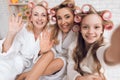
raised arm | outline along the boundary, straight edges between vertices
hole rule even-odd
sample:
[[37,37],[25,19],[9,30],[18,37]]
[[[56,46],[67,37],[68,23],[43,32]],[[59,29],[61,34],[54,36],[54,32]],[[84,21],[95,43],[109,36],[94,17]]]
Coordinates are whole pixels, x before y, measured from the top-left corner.
[[5,40],[2,45],[2,52],[7,52],[11,46],[16,35],[22,28],[22,17],[16,16],[14,15],[13,14],[9,20],[9,27],[6,39]]
[[43,77],[43,74],[45,70],[49,64],[53,59],[54,58],[54,54],[52,50],[51,49],[54,43],[54,40],[50,40],[51,36],[51,33],[49,31],[45,30],[45,32],[44,30],[40,36],[40,54],[39,52],[40,56],[40,57],[29,72],[22,73],[21,75],[16,78],[16,80],[23,80],[25,78],[27,80],[38,80],[42,75]]
[[106,63],[111,64],[116,64],[120,63],[120,24],[117,29],[116,28],[112,35],[111,40],[111,45],[107,50],[105,54],[105,59]]

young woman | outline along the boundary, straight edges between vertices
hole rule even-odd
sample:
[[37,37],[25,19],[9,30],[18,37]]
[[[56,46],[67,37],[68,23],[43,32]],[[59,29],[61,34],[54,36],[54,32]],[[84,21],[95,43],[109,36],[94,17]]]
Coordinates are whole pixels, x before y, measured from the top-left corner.
[[[50,63],[46,69],[43,74],[43,76],[42,76],[39,74],[38,74],[40,78],[40,80],[63,80],[63,78],[66,80],[66,78],[63,77],[67,74],[66,73],[66,68],[67,62],[66,62],[68,50],[69,45],[76,39],[77,39],[77,33],[72,30],[75,22],[74,21],[74,15],[75,17],[74,10],[74,4],[70,2],[64,1],[66,2],[64,2],[52,9],[51,14],[54,13],[56,13],[52,15],[51,20],[52,18],[56,19],[56,24],[53,25],[56,27],[57,33],[55,34],[59,34],[57,36],[57,38],[59,42],[59,44],[54,46],[54,50],[56,51],[55,54],[55,59],[53,59],[51,63]],[[37,70],[35,71],[40,71],[40,68]],[[29,74],[28,72],[27,77]],[[41,65],[36,65],[39,66]],[[36,76],[38,75],[33,75]]]
[[[73,3],[65,1],[65,2],[62,3],[56,7],[51,10],[55,11],[55,15],[53,16],[52,17],[52,18],[56,18],[56,23],[55,25],[58,32],[57,38],[59,42],[59,44],[54,46],[55,52],[56,50],[56,54],[55,58],[56,57],[48,66],[44,73],[44,76],[40,78],[42,79],[40,80],[62,80],[66,74],[66,67],[67,63],[66,62],[68,50],[69,45],[77,38],[77,33],[72,30],[72,29],[74,25],[74,5]],[[69,3],[71,3],[72,6],[69,6]],[[48,76],[45,76],[46,75]]]
[[[106,80],[118,80],[116,79],[120,78],[120,75],[117,74],[120,73],[120,69],[118,65],[114,66],[109,66],[107,62],[108,61],[110,61],[112,56],[109,56],[113,50],[113,53],[115,52],[116,53],[114,50],[119,50],[112,48],[114,49],[108,48],[109,44],[107,42],[103,37],[104,30],[106,29],[110,29],[113,25],[109,18],[111,17],[111,13],[107,18],[107,15],[105,15],[109,13],[109,11],[103,11],[97,12],[91,5],[87,5],[87,9],[88,7],[90,8],[89,11],[86,12],[84,9],[86,8],[84,7],[82,7],[82,13],[79,14],[79,16],[81,16],[80,28],[80,32],[79,32],[77,41],[72,44],[71,43],[69,54],[68,65],[67,70],[68,68],[67,72],[69,80]],[[118,38],[114,39],[113,37],[114,41]],[[112,44],[114,44],[113,41]],[[107,52],[110,51],[111,51],[111,52]],[[113,73],[114,71],[114,75]]]
[[[2,42],[1,40],[0,53],[0,80],[15,80],[15,78],[16,76],[24,71],[27,71],[33,66],[33,68],[37,69],[39,67],[33,65],[35,63],[40,65],[39,68],[42,69],[37,73],[42,74],[48,65],[53,59],[54,55],[52,51],[51,50],[52,44],[53,46],[53,41],[50,41],[51,37],[51,33],[46,30],[48,21],[47,4],[46,5],[43,3],[47,3],[42,1],[38,4],[34,5],[34,3],[31,3],[30,9],[29,14],[30,12],[28,24],[22,25],[22,18],[16,15],[17,16],[13,15],[10,19],[9,24],[9,28],[7,36]],[[28,80],[29,80],[30,77],[32,77],[32,74],[31,76],[26,78]],[[41,54],[39,57],[38,55],[41,53]],[[38,57],[39,59],[37,63],[37,61]],[[36,78],[33,79],[36,80]],[[46,53],[48,54],[43,54]],[[34,75],[34,72],[33,73]]]

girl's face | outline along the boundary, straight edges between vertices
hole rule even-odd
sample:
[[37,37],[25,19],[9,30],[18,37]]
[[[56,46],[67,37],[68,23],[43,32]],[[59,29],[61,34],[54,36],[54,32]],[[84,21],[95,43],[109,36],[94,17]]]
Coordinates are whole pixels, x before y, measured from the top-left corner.
[[83,18],[81,25],[81,33],[83,38],[87,44],[91,44],[98,40],[101,36],[101,35],[103,32],[102,20],[101,17],[95,14],[89,14],[91,15],[87,15],[87,16]]
[[69,8],[62,8],[58,10],[57,13],[57,22],[59,27],[63,32],[64,33],[68,33],[72,28],[74,21],[73,17],[74,18],[73,14],[70,10]]
[[34,28],[41,29],[43,29],[46,25],[48,21],[47,16],[48,18],[47,13],[47,12],[45,8],[41,6],[36,6],[32,11],[31,20],[34,26]]

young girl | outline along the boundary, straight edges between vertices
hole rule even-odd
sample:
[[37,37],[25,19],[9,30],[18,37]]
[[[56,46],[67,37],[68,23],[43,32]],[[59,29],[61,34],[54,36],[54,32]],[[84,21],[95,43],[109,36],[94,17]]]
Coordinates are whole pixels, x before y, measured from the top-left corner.
[[[38,4],[34,5],[33,3],[30,4],[29,19],[28,23],[23,26],[22,23],[22,18],[16,15],[17,16],[13,15],[12,16],[9,22],[9,28],[7,36],[4,40],[0,42],[0,80],[15,80],[15,78],[16,76],[24,71],[28,71],[32,66],[34,67],[32,68],[39,68],[36,66],[33,66],[33,64],[34,63],[41,65],[38,67],[42,70],[39,71],[39,74],[42,74],[46,68],[49,63],[53,60],[54,55],[52,51],[51,52],[51,48],[54,42],[50,41],[51,36],[50,38],[51,33],[44,29],[48,28],[47,27],[48,19],[47,6],[46,2],[43,2],[43,1]],[[36,62],[39,54],[40,54],[41,52],[41,54],[39,57],[39,62]],[[29,80],[29,77],[26,79]],[[43,54],[46,53],[48,54]],[[34,80],[36,80],[35,78]]]
[[[78,40],[72,44],[71,45],[69,53],[69,57],[68,62],[67,72],[69,80],[106,80],[116,80],[120,78],[120,75],[118,75],[120,72],[120,67],[119,69],[117,64],[117,66],[109,66],[108,63],[105,62],[108,61],[108,59],[110,59],[108,51],[109,49],[108,47],[109,45],[103,37],[104,30],[106,29],[110,29],[113,25],[109,18],[111,17],[111,15],[109,11],[102,11],[98,12],[90,5],[85,6],[87,7],[83,6],[82,9],[82,13],[79,14],[80,17],[81,15],[80,30],[78,37]],[[110,50],[114,52],[113,48],[112,50],[111,48]],[[85,9],[88,9],[88,11],[83,10]],[[110,14],[109,15],[109,16],[106,15]],[[104,60],[105,58],[105,61]],[[115,74],[112,74],[113,73]]]

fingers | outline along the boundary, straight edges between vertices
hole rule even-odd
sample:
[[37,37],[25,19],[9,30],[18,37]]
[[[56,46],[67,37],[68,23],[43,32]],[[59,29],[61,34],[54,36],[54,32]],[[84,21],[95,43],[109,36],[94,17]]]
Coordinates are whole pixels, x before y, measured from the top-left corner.
[[22,16],[21,18],[20,16],[18,21],[19,27],[23,28],[21,27],[23,27]]
[[18,22],[20,25],[22,21],[22,16],[19,16],[14,14],[10,16],[12,17],[9,18],[9,21],[14,22]]
[[49,30],[44,30],[40,35],[40,46],[41,52],[45,52],[50,50],[52,48],[54,40],[53,42],[51,39],[51,32],[47,31]]
[[98,75],[90,75],[91,78],[95,80],[102,80],[102,78]]
[[10,19],[11,22],[14,22],[15,20],[15,15],[13,14]]
[[47,31],[49,30],[44,30],[40,36],[40,39],[43,40],[50,40],[51,32]]
[[25,79],[25,75],[20,74],[22,75],[17,76],[15,80],[24,80]]

